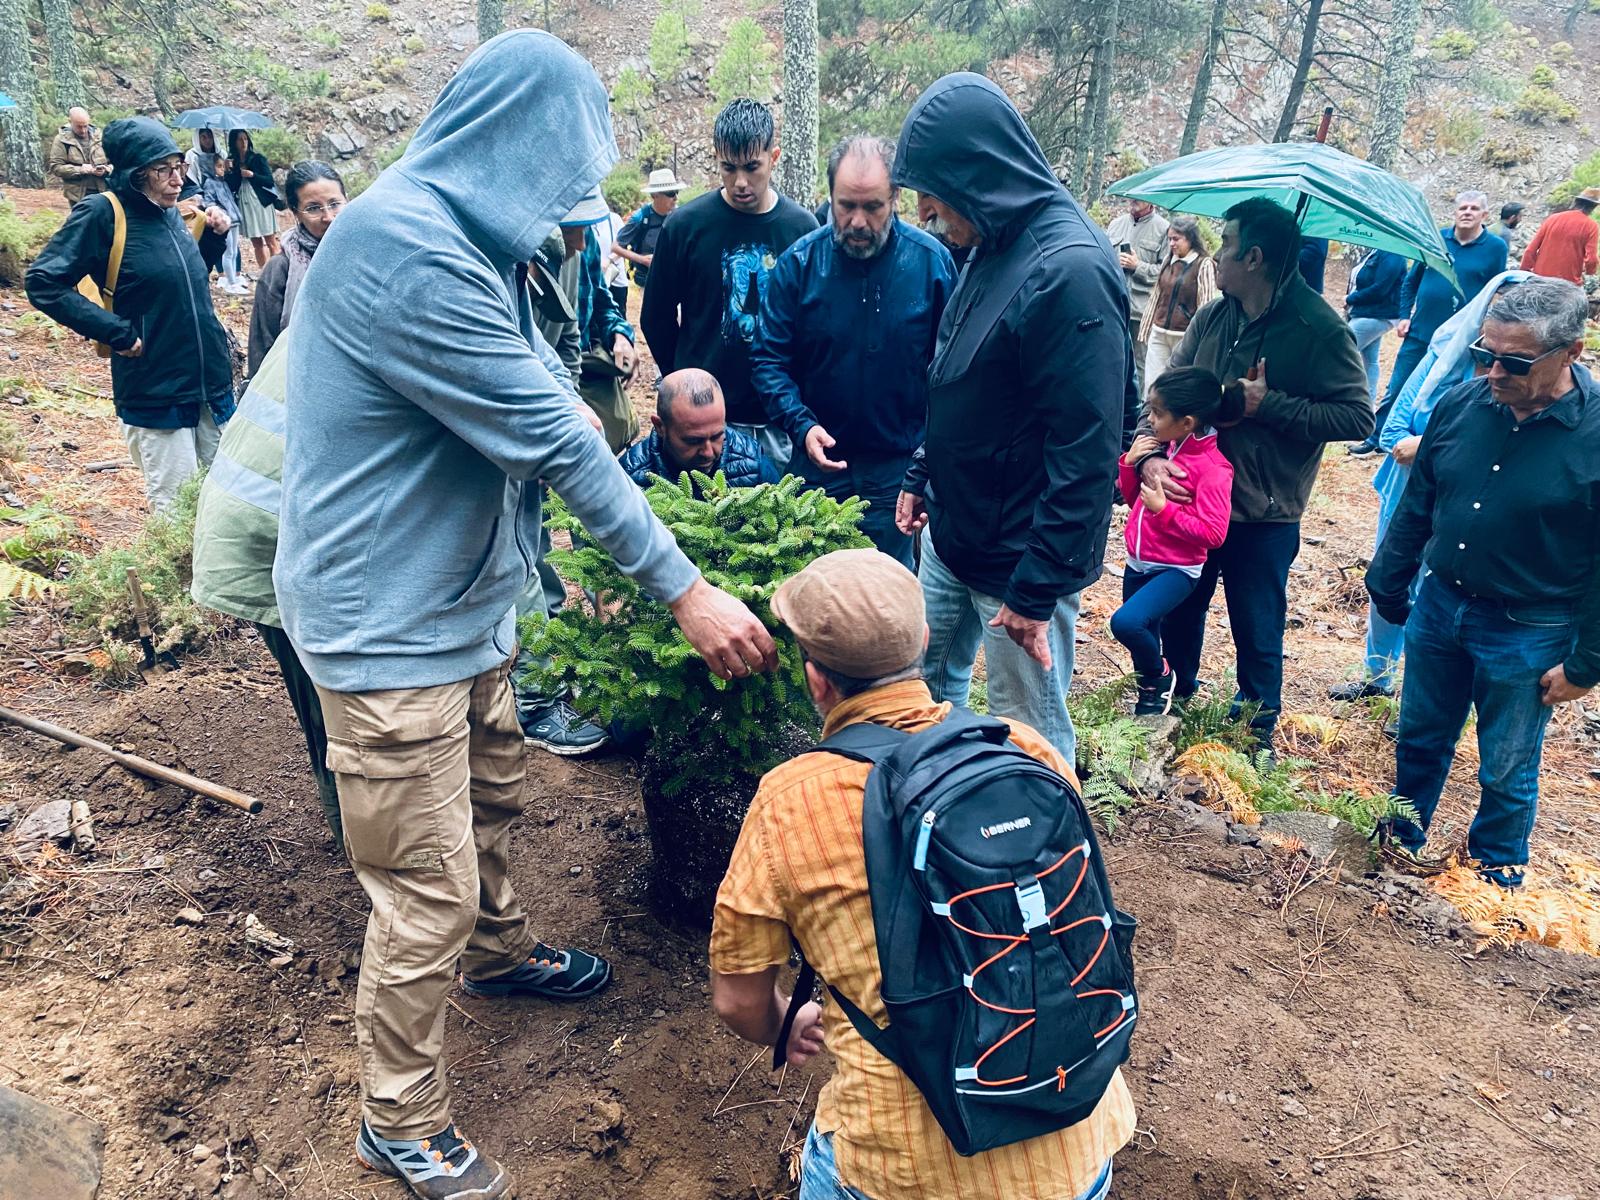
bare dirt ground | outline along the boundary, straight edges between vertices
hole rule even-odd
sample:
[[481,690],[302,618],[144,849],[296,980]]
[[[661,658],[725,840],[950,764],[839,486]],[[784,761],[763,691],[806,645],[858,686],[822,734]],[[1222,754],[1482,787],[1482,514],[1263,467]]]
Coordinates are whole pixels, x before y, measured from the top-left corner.
[[[119,1199],[400,1197],[400,1188],[361,1171],[350,1153],[359,1113],[351,1013],[366,904],[349,870],[328,844],[299,737],[272,663],[248,631],[223,639],[152,684],[112,693],[62,671],[56,655],[69,640],[55,607],[28,605],[0,630],[0,700],[262,798],[267,808],[250,818],[5,726],[0,728],[0,804],[84,797],[95,810],[98,854],[0,858],[0,1082],[97,1119],[107,1130],[104,1196]],[[1142,921],[1136,948],[1144,1014],[1128,1068],[1141,1132],[1117,1160],[1117,1197],[1255,1200],[1300,1195],[1341,1200],[1594,1196],[1600,1174],[1595,1099],[1600,1082],[1600,961],[1527,946],[1480,950],[1436,900],[1395,879],[1325,880],[1298,892],[1296,858],[1212,842],[1154,808],[1127,819],[1107,845],[1120,903]],[[763,1200],[794,1195],[790,1166],[827,1067],[771,1078],[750,1048],[720,1029],[709,1009],[703,936],[663,927],[644,911],[643,882],[651,853],[632,763],[618,756],[575,763],[531,755],[526,816],[514,833],[514,875],[543,935],[602,949],[617,965],[617,983],[595,1003],[572,1009],[452,997],[445,1053],[461,1125],[516,1171],[524,1198]],[[0,417],[27,448],[2,490],[73,512],[89,545],[125,541],[139,524],[140,482],[131,470],[84,474],[84,464],[121,457],[103,368],[75,339],[54,336],[15,293],[0,293],[0,375],[25,379],[0,390]],[[1348,570],[1371,553],[1371,464],[1330,452],[1293,580],[1289,708],[1333,717],[1345,736],[1310,751],[1325,777],[1383,787],[1393,759],[1368,709],[1341,713],[1324,692],[1360,662],[1361,609]],[[1552,727],[1535,865],[1558,849],[1593,853],[1600,837],[1595,745],[1584,711],[1567,708]],[[1103,623],[1117,605],[1114,575],[1085,595],[1080,683],[1090,686],[1127,670]],[[248,914],[297,943],[286,963],[245,944]],[[1471,812],[1470,761],[1459,764],[1442,821],[1462,829]],[[1229,663],[1220,604],[1205,671],[1220,684]],[[176,923],[183,908],[204,914],[198,925]]]

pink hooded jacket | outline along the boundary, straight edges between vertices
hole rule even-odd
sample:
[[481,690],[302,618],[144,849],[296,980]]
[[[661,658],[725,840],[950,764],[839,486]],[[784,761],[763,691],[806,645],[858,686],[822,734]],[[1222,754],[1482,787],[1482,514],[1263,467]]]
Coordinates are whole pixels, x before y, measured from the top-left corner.
[[1129,556],[1148,563],[1177,566],[1191,566],[1205,563],[1208,551],[1219,547],[1226,538],[1230,521],[1233,468],[1218,447],[1215,430],[1203,435],[1190,435],[1169,452],[1170,459],[1188,473],[1182,482],[1194,492],[1194,499],[1186,505],[1169,500],[1160,512],[1148,512],[1141,497],[1139,481],[1125,459],[1119,462],[1119,487],[1131,510],[1125,529],[1125,545]]

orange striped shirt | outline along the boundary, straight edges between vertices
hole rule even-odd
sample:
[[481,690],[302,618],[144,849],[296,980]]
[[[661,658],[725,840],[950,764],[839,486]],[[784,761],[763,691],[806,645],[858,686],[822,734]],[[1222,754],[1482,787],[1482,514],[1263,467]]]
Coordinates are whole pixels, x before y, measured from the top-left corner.
[[[808,753],[766,774],[746,818],[717,900],[710,952],[712,970],[722,974],[753,974],[788,962],[792,929],[818,973],[880,1024],[886,1018],[862,841],[861,808],[869,765],[830,755]],[[1107,1160],[1130,1139],[1135,1125],[1133,1102],[1119,1071],[1093,1114],[1068,1129],[965,1158],[955,1153],[920,1093],[903,1072],[866,1043],[835,1004],[827,1003],[822,1016],[826,1043],[838,1067],[819,1097],[816,1118],[819,1132],[832,1133],[840,1180],[878,1200],[1074,1200],[1094,1183]],[[909,681],[877,688],[842,702],[828,715],[824,734],[866,719],[910,732],[941,722],[952,706],[934,703],[923,681]],[[1043,738],[1024,724],[1010,722],[1014,744],[1071,779],[1070,768]]]

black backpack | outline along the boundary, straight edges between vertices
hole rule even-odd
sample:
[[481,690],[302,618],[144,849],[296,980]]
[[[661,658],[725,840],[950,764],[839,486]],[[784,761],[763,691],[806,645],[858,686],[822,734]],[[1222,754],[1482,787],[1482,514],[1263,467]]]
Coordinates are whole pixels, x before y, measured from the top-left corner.
[[[888,1025],[881,1029],[833,986],[828,990],[862,1036],[913,1080],[956,1151],[966,1156],[1066,1128],[1092,1113],[1127,1053],[1137,1010],[1131,951],[1135,920],[1116,909],[1089,815],[1070,782],[1010,743],[1006,724],[957,708],[939,725],[914,735],[865,722],[845,727],[817,749],[872,764],[863,804],[863,839]],[[815,976],[802,951],[800,978],[777,1044],[774,1066],[781,1065],[793,1016],[811,995]]]

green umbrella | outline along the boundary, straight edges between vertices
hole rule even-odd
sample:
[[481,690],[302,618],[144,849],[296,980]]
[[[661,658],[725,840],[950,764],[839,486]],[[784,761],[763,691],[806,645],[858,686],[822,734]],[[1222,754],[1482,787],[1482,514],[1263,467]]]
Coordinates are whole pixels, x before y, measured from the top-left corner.
[[1215,149],[1188,155],[1122,179],[1108,188],[1109,194],[1147,201],[1167,210],[1221,219],[1232,204],[1262,196],[1294,212],[1304,235],[1387,250],[1412,260],[1419,259],[1446,277],[1460,290],[1444,243],[1420,190],[1389,172],[1321,143],[1279,143]]

